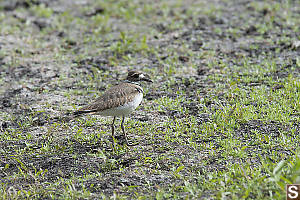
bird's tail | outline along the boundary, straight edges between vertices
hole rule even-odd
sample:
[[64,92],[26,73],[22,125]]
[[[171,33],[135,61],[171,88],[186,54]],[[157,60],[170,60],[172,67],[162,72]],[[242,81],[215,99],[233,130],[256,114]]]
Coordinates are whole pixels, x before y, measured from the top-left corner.
[[79,110],[72,113],[74,114],[72,115],[77,116],[81,116],[81,115],[94,112],[95,111],[87,110]]

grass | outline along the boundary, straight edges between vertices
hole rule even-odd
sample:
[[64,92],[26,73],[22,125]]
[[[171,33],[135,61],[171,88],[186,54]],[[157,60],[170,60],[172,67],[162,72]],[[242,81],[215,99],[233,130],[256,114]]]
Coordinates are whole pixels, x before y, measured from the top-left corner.
[[[9,9],[0,0],[0,67],[0,131],[0,198],[5,199],[285,199],[285,184],[299,183],[299,165],[300,84],[299,77],[300,63],[298,49],[292,44],[299,39],[299,13],[300,5],[296,2],[242,2],[238,3],[229,0],[220,2],[172,1],[151,2],[125,0],[120,2],[92,1],[79,5],[62,3],[59,10],[52,2],[28,1],[14,5]],[[144,85],[145,97],[142,104],[131,117],[126,119],[125,127],[132,142],[139,142],[137,146],[127,147],[121,136],[120,120],[116,120],[116,147],[112,147],[110,123],[112,119],[95,116],[85,116],[66,122],[51,123],[51,117],[75,110],[103,93],[105,89],[115,84],[125,77],[127,69],[137,68],[151,75],[155,82],[150,85]]]

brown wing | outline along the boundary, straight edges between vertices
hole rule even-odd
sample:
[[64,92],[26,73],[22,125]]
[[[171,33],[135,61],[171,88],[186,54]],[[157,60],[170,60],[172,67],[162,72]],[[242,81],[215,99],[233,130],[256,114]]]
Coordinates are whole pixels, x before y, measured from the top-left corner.
[[73,114],[77,115],[85,113],[92,113],[101,112],[101,111],[122,105],[129,101],[129,102],[132,101],[136,94],[143,92],[142,88],[139,86],[134,84],[128,83],[122,83],[122,84],[112,87],[108,90],[101,96],[98,98],[92,103],[86,106],[81,108]]

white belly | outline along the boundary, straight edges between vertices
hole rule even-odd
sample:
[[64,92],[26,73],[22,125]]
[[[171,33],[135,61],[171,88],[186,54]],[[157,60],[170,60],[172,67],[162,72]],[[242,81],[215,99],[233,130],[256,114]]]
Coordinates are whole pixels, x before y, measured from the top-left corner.
[[140,93],[136,95],[136,96],[133,100],[133,101],[127,103],[121,106],[105,110],[99,113],[100,115],[105,116],[126,116],[133,112],[138,106],[141,102],[143,98],[143,94],[141,93]]

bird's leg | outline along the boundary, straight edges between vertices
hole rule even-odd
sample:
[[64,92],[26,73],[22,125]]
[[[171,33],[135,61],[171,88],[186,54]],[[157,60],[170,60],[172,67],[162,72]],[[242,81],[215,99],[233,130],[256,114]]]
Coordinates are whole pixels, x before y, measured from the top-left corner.
[[125,131],[124,126],[125,116],[123,116],[122,119],[121,124],[121,128],[123,132],[127,145],[128,145],[127,135]]
[[115,126],[114,125],[116,117],[114,117],[111,125],[112,133],[112,140],[114,143],[114,134]]
[[124,126],[125,116],[122,117],[121,127],[126,141],[126,144],[129,146],[133,146],[137,144],[138,143],[134,144],[130,143],[128,141],[127,135],[125,131]]

